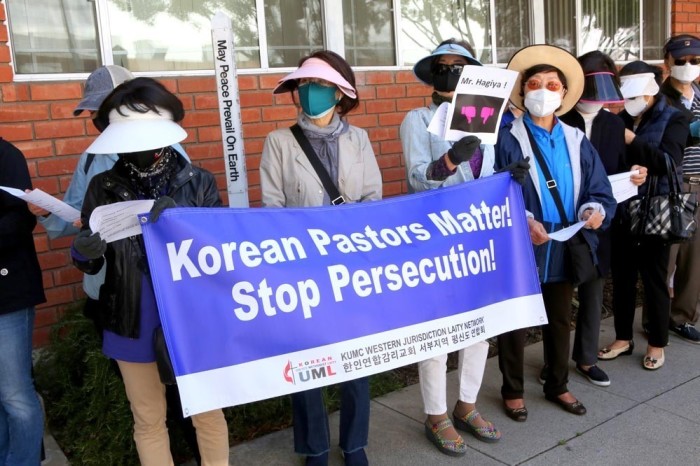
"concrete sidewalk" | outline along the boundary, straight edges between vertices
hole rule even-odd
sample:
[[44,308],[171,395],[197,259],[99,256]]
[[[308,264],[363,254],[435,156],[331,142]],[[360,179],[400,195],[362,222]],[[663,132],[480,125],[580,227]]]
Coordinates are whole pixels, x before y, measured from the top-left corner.
[[[489,358],[477,406],[484,417],[494,422],[504,434],[497,444],[482,443],[466,433],[464,438],[469,447],[466,457],[454,458],[440,453],[424,436],[422,405],[419,388],[415,385],[373,400],[371,404],[370,439],[367,451],[372,466],[441,465],[603,465],[700,464],[700,347],[671,335],[664,366],[656,371],[644,370],[641,363],[647,342],[641,331],[635,335],[636,348],[634,354],[598,364],[608,373],[612,382],[609,387],[595,387],[576,372],[572,362],[569,389],[587,406],[588,412],[585,416],[573,416],[545,399],[537,378],[542,362],[542,343],[527,346],[525,355],[526,399],[529,415],[527,422],[518,424],[505,416],[500,395],[501,376],[496,358]],[[292,430],[288,429],[231,448],[231,465],[298,465],[302,462],[293,452]],[[607,318],[602,322],[600,340],[602,346],[614,340],[613,318]],[[457,395],[457,378],[453,371],[448,376],[448,408],[452,407]],[[338,413],[331,415],[332,443],[337,445]],[[343,465],[340,450],[336,447],[332,450],[330,465]],[[638,321],[634,328],[641,329]]]

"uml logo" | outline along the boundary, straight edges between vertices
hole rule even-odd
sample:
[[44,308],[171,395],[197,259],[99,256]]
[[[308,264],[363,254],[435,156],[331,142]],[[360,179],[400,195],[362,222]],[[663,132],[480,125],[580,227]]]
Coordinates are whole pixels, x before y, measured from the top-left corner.
[[337,375],[333,368],[334,361],[332,357],[327,357],[298,363],[296,366],[289,360],[284,367],[283,374],[285,381],[294,385],[331,377]]

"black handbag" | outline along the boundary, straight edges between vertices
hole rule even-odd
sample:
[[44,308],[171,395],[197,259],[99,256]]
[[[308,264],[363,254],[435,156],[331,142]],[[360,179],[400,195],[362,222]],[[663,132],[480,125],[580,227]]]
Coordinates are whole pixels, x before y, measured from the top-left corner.
[[164,335],[162,326],[158,326],[154,331],[153,336],[153,341],[158,371],[161,382],[165,385],[176,385],[176,379]]
[[628,208],[630,219],[630,230],[634,235],[656,237],[666,242],[673,243],[683,242],[692,239],[697,229],[697,224],[695,216],[698,205],[696,193],[692,192],[682,192],[681,186],[676,169],[675,163],[670,156],[664,153],[669,184],[669,194],[656,194],[658,183],[658,176],[650,177],[647,195],[630,201]]
[[[565,268],[568,272],[570,281],[576,286],[586,282],[600,278],[600,273],[594,261],[594,253],[580,229],[576,234],[567,240],[564,244],[564,250]],[[529,129],[526,127],[527,132],[533,152],[545,178],[547,187],[552,196],[560,216],[561,222],[565,227],[570,225],[559,193],[557,187],[556,181],[552,177],[546,162]]]

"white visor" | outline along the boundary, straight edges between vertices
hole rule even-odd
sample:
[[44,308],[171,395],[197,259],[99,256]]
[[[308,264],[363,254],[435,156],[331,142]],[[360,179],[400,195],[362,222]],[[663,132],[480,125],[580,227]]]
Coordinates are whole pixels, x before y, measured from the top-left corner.
[[102,154],[120,154],[136,152],[166,147],[182,141],[187,137],[186,131],[178,124],[173,121],[171,113],[164,109],[158,108],[159,113],[148,111],[144,113],[138,112],[126,107],[111,110],[109,117],[109,125],[85,151],[89,153]]
[[642,73],[640,74],[628,75],[620,77],[621,83],[620,89],[623,96],[626,99],[634,98],[642,95],[649,96],[655,96],[659,91],[659,87],[654,78],[654,73]]

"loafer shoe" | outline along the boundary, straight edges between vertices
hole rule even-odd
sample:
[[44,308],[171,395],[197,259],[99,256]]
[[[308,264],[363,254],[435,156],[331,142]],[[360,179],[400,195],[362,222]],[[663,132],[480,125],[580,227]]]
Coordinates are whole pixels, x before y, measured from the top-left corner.
[[344,462],[345,466],[368,466],[369,462],[366,453],[364,449],[361,449],[348,453],[343,452]]
[[633,351],[634,347],[634,341],[630,340],[626,346],[616,349],[614,349],[608,346],[601,349],[598,353],[598,360],[612,360],[622,355],[631,355]]
[[551,395],[545,394],[545,399],[559,405],[563,409],[568,412],[572,414],[579,415],[585,415],[587,411],[584,405],[580,401],[576,400],[575,402],[569,403],[562,400],[556,395]]
[[576,370],[583,376],[589,380],[592,384],[603,387],[606,387],[610,385],[610,380],[606,373],[601,369],[595,365],[593,365],[586,370],[578,364],[576,364]]
[[495,443],[499,441],[501,437],[500,431],[496,428],[494,424],[488,421],[486,426],[480,427],[475,425],[475,421],[480,415],[476,409],[475,409],[464,416],[460,417],[453,412],[454,425],[456,429],[471,433],[476,439],[489,443]]
[[696,344],[700,344],[700,332],[694,326],[689,323],[685,323],[678,326],[670,325],[669,329],[681,338],[685,340]]
[[663,366],[665,362],[665,353],[662,348],[662,352],[660,358],[654,358],[648,355],[644,357],[643,362],[643,367],[648,370],[656,370]]
[[328,464],[329,454],[330,453],[326,452],[322,454],[315,456],[306,456],[305,466],[327,466]]
[[446,439],[442,437],[441,432],[450,427],[452,427],[451,419],[447,418],[437,423],[433,424],[426,421],[424,425],[426,437],[436,446],[439,451],[447,455],[456,457],[465,455],[467,450],[466,445],[460,435],[454,440]]
[[528,411],[525,406],[518,408],[509,408],[504,402],[504,407],[505,413],[509,418],[517,422],[526,422],[528,415]]

